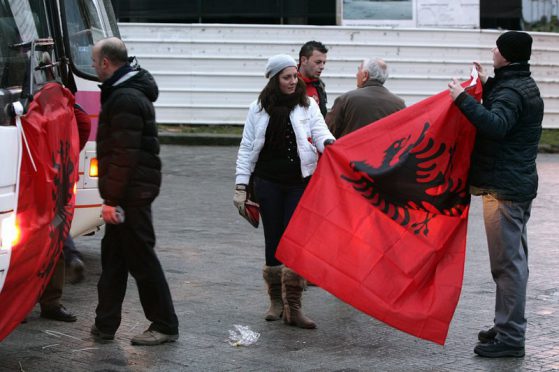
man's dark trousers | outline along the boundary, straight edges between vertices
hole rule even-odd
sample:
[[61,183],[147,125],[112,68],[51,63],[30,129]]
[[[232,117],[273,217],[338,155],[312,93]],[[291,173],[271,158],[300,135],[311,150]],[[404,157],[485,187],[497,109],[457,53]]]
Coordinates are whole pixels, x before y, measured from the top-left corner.
[[155,236],[152,222],[151,205],[139,207],[124,207],[125,222],[117,225],[107,224],[101,246],[102,272],[98,284],[99,302],[96,311],[95,325],[103,332],[114,334],[121,323],[121,312],[127,284],[128,272],[133,276],[137,283],[140,299],[146,318],[152,322],[150,329],[161,333],[173,335],[178,333],[178,321],[174,308],[169,288],[159,261],[154,250],[155,244]]

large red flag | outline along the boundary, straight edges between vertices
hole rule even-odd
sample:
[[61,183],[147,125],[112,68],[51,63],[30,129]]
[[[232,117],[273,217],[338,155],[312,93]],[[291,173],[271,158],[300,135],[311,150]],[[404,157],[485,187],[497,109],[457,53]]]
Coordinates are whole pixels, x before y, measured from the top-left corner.
[[52,274],[55,265],[61,253],[63,243],[69,231],[74,209],[74,185],[77,180],[79,148],[77,126],[73,112],[74,98],[70,91],[55,83],[48,83],[34,96],[26,114],[21,117],[21,125],[24,135],[19,182],[19,189],[16,216],[16,224],[19,229],[19,240],[11,249],[10,263],[4,285],[0,289],[0,341],[19,325],[22,320],[37,302]]
[[[276,256],[287,266],[356,308],[396,328],[422,338],[443,344],[460,295],[464,265],[469,198],[467,177],[476,130],[452,102],[447,90],[342,138],[326,150],[282,238]],[[479,101],[482,86],[478,83],[469,90]]]

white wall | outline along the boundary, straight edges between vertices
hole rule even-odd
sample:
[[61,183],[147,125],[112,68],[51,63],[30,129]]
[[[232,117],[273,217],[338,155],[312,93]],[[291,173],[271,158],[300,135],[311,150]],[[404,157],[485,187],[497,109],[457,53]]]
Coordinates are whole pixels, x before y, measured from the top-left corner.
[[[338,95],[355,88],[355,73],[361,58],[381,57],[388,61],[390,76],[385,86],[403,98],[409,105],[446,89],[448,81],[453,77],[467,80],[473,60],[478,60],[491,70],[491,50],[500,32],[490,30],[399,29],[362,27],[318,26],[171,24],[122,24],[119,29],[132,55],[136,55],[141,65],[151,71],[160,86],[160,97],[156,104],[158,123],[195,124],[243,124],[248,107],[266,83],[263,73],[267,58],[278,53],[287,53],[297,59],[300,46],[308,40],[320,40],[329,47],[328,62],[323,77],[326,84],[330,106]],[[532,69],[545,101],[544,128],[559,128],[559,79],[556,73],[559,66],[559,34],[533,33]]]

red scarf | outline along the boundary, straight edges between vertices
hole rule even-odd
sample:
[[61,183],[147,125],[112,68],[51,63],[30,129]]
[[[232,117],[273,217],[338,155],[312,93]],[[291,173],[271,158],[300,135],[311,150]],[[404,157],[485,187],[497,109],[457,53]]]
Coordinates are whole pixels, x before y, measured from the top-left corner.
[[320,102],[319,95],[317,90],[313,83],[318,81],[318,79],[313,79],[304,77],[299,71],[298,76],[298,77],[304,81],[306,86],[307,96],[313,98],[317,103],[318,105]]

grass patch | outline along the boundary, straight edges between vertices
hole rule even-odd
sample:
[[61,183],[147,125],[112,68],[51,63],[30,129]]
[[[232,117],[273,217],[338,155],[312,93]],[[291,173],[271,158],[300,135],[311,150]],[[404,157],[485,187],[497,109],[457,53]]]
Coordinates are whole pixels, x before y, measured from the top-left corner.
[[540,144],[540,151],[545,152],[552,152],[556,153],[559,152],[559,129],[543,129]]
[[542,133],[541,142],[543,144],[547,144],[559,146],[559,129],[544,129]]

